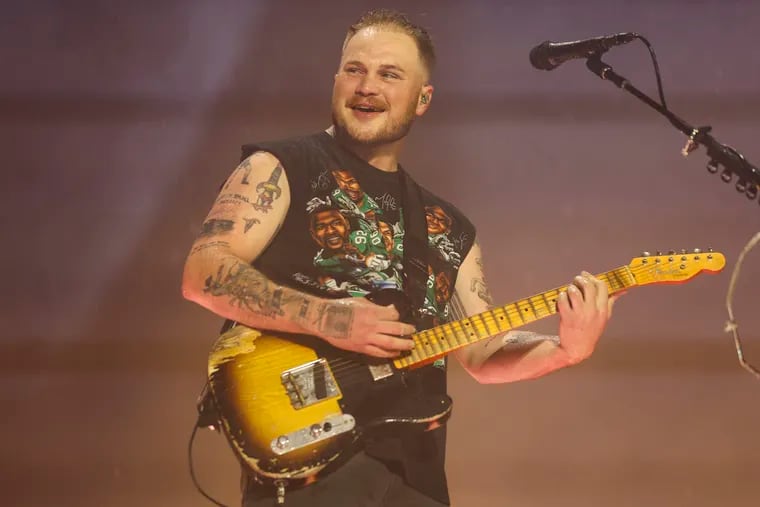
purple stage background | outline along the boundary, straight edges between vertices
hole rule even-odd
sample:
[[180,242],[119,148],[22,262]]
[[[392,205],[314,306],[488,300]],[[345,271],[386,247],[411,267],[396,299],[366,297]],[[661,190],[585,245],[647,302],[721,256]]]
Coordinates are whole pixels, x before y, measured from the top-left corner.
[[[698,277],[686,285],[635,288],[621,300],[596,355],[583,365],[528,383],[480,387],[452,363],[450,376],[455,405],[447,464],[455,506],[752,505],[760,496],[760,383],[738,367],[731,337],[723,331],[728,280],[740,250],[760,228],[760,207],[706,171],[704,148],[684,159],[679,152],[686,138],[653,110],[587,71],[582,61],[568,62],[552,72],[535,71],[528,63],[528,50],[546,38],[560,42],[629,30],[647,36],[657,53],[669,107],[691,125],[713,125],[713,134],[760,166],[760,100],[759,3],[748,1],[435,1],[415,2],[133,1],[7,2],[0,18],[0,136],[4,156],[2,212],[11,231],[2,254],[2,401],[0,464],[7,506],[210,506],[193,488],[186,471],[186,442],[194,420],[194,400],[204,381],[206,354],[221,320],[180,298],[183,259],[220,183],[236,165],[241,143],[317,131],[328,126],[330,91],[345,28],[367,7],[399,7],[432,30],[440,60],[431,111],[413,129],[403,161],[420,182],[453,201],[477,224],[494,299],[504,303],[566,283],[583,268],[598,273],[627,263],[639,253],[711,247],[726,254],[729,263],[722,275]],[[236,504],[236,463],[223,440],[204,431],[197,442],[197,468],[202,481],[221,501]],[[748,255],[736,289],[734,310],[751,359],[760,364],[760,316],[757,311],[760,252]],[[604,60],[649,95],[656,98],[654,73],[646,48],[638,42],[609,51]],[[557,320],[547,319],[529,328],[554,333]]]

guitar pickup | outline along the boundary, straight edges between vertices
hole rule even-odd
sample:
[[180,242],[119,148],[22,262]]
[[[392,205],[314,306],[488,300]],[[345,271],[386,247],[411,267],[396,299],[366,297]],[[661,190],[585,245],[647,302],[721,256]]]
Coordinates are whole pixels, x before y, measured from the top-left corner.
[[294,409],[301,409],[325,400],[342,396],[325,358],[321,358],[285,371],[281,375],[281,382],[287,394]]

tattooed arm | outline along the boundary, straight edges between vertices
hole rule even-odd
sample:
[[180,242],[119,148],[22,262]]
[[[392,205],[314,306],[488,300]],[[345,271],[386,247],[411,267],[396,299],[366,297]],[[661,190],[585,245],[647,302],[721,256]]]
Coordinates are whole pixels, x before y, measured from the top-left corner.
[[267,152],[257,152],[240,164],[226,182],[204,222],[185,263],[182,286],[183,296],[221,316],[258,328],[315,335],[340,348],[382,357],[391,357],[411,347],[411,342],[397,337],[412,333],[414,328],[398,321],[398,312],[392,307],[382,307],[358,298],[331,300],[320,298],[275,283],[250,265],[270,243],[283,223],[290,204],[290,190],[285,171],[277,158]]
[[[454,352],[466,370],[480,383],[496,383],[516,381],[539,377],[561,368],[575,364],[590,356],[605,326],[610,314],[612,299],[608,298],[606,285],[585,272],[575,278],[560,296],[558,303],[560,317],[559,336],[549,336],[521,330],[515,330],[474,344]],[[480,248],[476,242],[466,257],[460,269],[451,303],[454,318],[461,318],[488,310],[494,305],[485,282]]]

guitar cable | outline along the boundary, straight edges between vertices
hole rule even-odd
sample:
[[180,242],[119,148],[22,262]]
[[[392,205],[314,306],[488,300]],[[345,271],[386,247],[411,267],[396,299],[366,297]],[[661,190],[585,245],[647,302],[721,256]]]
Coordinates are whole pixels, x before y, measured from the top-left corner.
[[742,250],[736,263],[730,279],[729,286],[726,298],[726,307],[729,319],[725,325],[724,331],[733,335],[734,344],[739,362],[741,367],[751,374],[760,381],[760,370],[745,359],[742,342],[738,330],[738,324],[735,319],[732,305],[735,287],[745,255],[757,245],[760,241],[760,231],[751,238]]
[[188,444],[188,462],[190,475],[193,483],[199,493],[212,503],[219,507],[227,507],[226,505],[218,501],[205,491],[197,479],[194,468],[192,450],[198,428],[201,427],[215,428],[216,420],[213,415],[213,408],[212,401],[209,395],[208,382],[206,382],[197,403],[198,417],[193,427]]

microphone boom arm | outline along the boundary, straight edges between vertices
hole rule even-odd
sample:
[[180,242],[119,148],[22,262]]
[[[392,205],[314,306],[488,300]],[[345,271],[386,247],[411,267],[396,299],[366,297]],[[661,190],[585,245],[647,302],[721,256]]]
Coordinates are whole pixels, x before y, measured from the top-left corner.
[[586,67],[603,80],[609,81],[628,92],[667,118],[672,125],[688,137],[687,143],[681,153],[686,156],[700,145],[705,146],[709,160],[707,167],[711,173],[717,172],[720,165],[724,168],[721,177],[724,182],[730,182],[733,174],[737,175],[736,189],[752,200],[756,198],[760,189],[760,170],[748,162],[744,156],[731,147],[721,143],[708,133],[713,129],[709,126],[695,128],[677,116],[663,105],[655,101],[639,90],[626,79],[615,72],[610,65],[602,61],[598,54],[587,58]]

